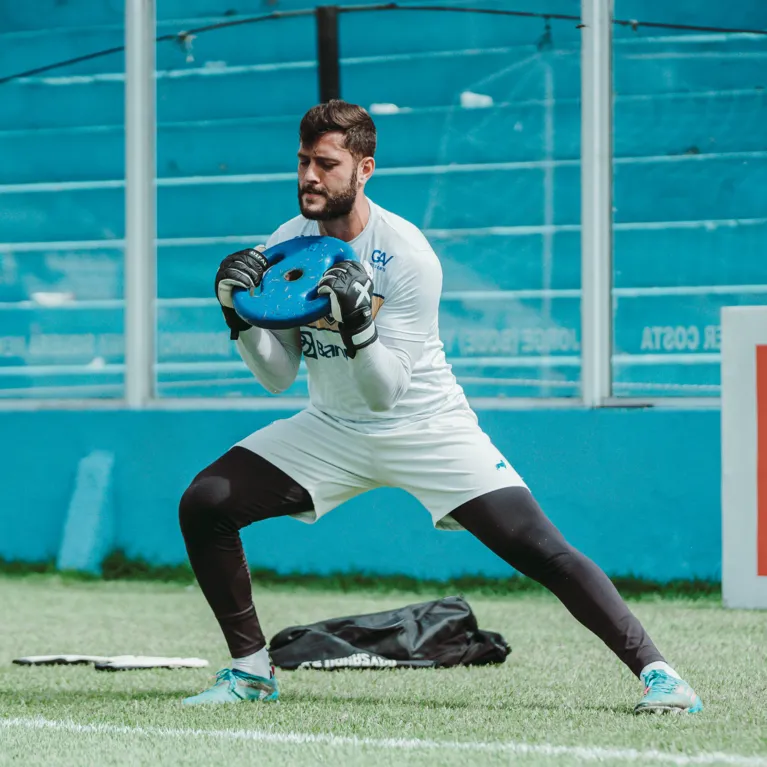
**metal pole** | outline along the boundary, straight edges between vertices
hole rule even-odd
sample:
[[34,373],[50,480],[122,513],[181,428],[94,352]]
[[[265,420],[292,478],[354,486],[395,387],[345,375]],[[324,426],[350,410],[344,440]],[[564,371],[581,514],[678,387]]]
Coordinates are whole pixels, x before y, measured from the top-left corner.
[[[551,61],[544,55],[541,62],[544,76],[544,95],[545,99],[544,116],[544,155],[545,165],[543,183],[544,200],[543,213],[544,229],[542,237],[542,277],[541,284],[544,291],[541,310],[544,327],[548,328],[552,326],[552,300],[550,292],[552,287],[555,213],[555,170],[554,166],[555,152],[555,124],[554,107],[555,103],[554,76]],[[549,382],[553,379],[552,364],[540,367],[542,381],[539,391],[541,397],[552,397],[552,388]]]
[[611,294],[612,280],[612,25],[613,0],[582,0],[581,106],[581,273],[582,277],[581,310],[582,397],[585,405],[593,407],[601,405],[611,394],[612,310]]
[[124,258],[125,280],[125,388],[127,405],[132,408],[143,408],[153,396],[154,388],[156,265],[155,239],[156,235],[155,142],[155,0],[126,0],[125,11],[126,62],[125,83],[125,249]]
[[339,34],[338,7],[331,5],[317,7],[316,14],[319,91],[320,102],[324,103],[341,97],[339,50]]

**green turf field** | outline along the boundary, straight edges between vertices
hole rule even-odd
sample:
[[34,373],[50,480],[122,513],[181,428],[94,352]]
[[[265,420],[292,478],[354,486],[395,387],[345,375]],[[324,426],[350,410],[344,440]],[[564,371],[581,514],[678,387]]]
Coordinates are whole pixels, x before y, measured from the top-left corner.
[[[725,611],[715,598],[695,600],[649,597],[630,603],[660,647],[700,694],[706,709],[696,716],[633,717],[630,711],[641,695],[640,684],[548,594],[524,593],[498,598],[466,595],[484,628],[502,632],[514,649],[503,666],[454,670],[306,671],[281,674],[282,696],[280,705],[246,704],[214,708],[183,709],[179,699],[203,688],[228,658],[216,625],[197,587],[146,583],[66,581],[49,575],[0,579],[0,764],[61,765],[279,764],[284,765],[477,765],[602,763],[767,765],[767,612]],[[254,593],[267,637],[286,626],[341,615],[395,607],[444,594],[348,593],[274,587]],[[15,656],[53,652],[198,656],[210,660],[211,669],[106,673],[87,667],[20,667],[10,664]]]

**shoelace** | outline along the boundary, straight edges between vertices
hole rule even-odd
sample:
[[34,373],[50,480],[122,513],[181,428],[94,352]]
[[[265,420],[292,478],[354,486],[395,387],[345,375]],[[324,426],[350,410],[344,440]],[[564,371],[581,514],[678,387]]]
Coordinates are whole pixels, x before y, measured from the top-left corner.
[[236,680],[234,675],[231,669],[225,668],[216,673],[215,677],[216,681],[214,686],[217,686],[222,683],[228,683],[232,690],[236,684]]
[[673,693],[681,681],[659,670],[654,670],[648,673],[645,683],[646,689],[666,693]]

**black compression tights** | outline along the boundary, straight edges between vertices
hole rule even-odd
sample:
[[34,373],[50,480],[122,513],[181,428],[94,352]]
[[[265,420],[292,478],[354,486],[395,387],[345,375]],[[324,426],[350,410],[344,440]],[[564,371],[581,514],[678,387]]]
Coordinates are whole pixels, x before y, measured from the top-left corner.
[[[245,657],[266,645],[252,601],[250,577],[238,530],[254,522],[313,508],[309,494],[275,466],[244,448],[235,447],[200,473],[183,495],[180,505],[180,523],[191,565],[204,594],[220,624],[233,658]],[[578,621],[599,637],[637,676],[647,663],[664,660],[601,568],[568,544],[525,488],[506,488],[484,495],[457,508],[452,515],[460,524],[514,568],[551,590]]]
[[500,557],[521,573],[540,583],[556,595],[574,617],[603,641],[637,676],[648,663],[664,660],[637,618],[633,615],[605,573],[591,560],[570,545],[539,507],[529,490],[517,487],[498,490],[466,503],[452,513],[454,519]]
[[180,523],[191,565],[200,586],[221,627],[233,658],[241,658],[256,652],[266,644],[252,601],[251,580],[239,533],[240,529],[256,521],[312,509],[312,502],[308,492],[266,460],[241,447],[236,446],[200,473],[182,496],[179,509]]

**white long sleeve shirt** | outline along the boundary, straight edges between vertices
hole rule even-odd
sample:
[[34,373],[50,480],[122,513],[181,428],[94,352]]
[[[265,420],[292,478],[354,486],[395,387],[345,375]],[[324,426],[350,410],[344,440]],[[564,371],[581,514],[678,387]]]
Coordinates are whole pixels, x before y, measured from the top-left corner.
[[[348,358],[336,324],[325,319],[296,329],[275,331],[254,328],[241,333],[237,345],[242,358],[264,387],[274,393],[285,391],[295,379],[302,354],[308,371],[311,407],[360,431],[374,431],[447,410],[469,408],[468,403],[445,358],[438,327],[438,312],[442,283],[442,272],[439,260],[423,234],[412,224],[368,200],[370,207],[370,218],[364,230],[350,243],[362,262],[369,264],[373,271],[374,295],[382,303],[374,319],[379,337],[375,343],[359,351],[353,360]],[[278,228],[268,240],[267,247],[296,237],[320,234],[318,223],[298,216]]]

